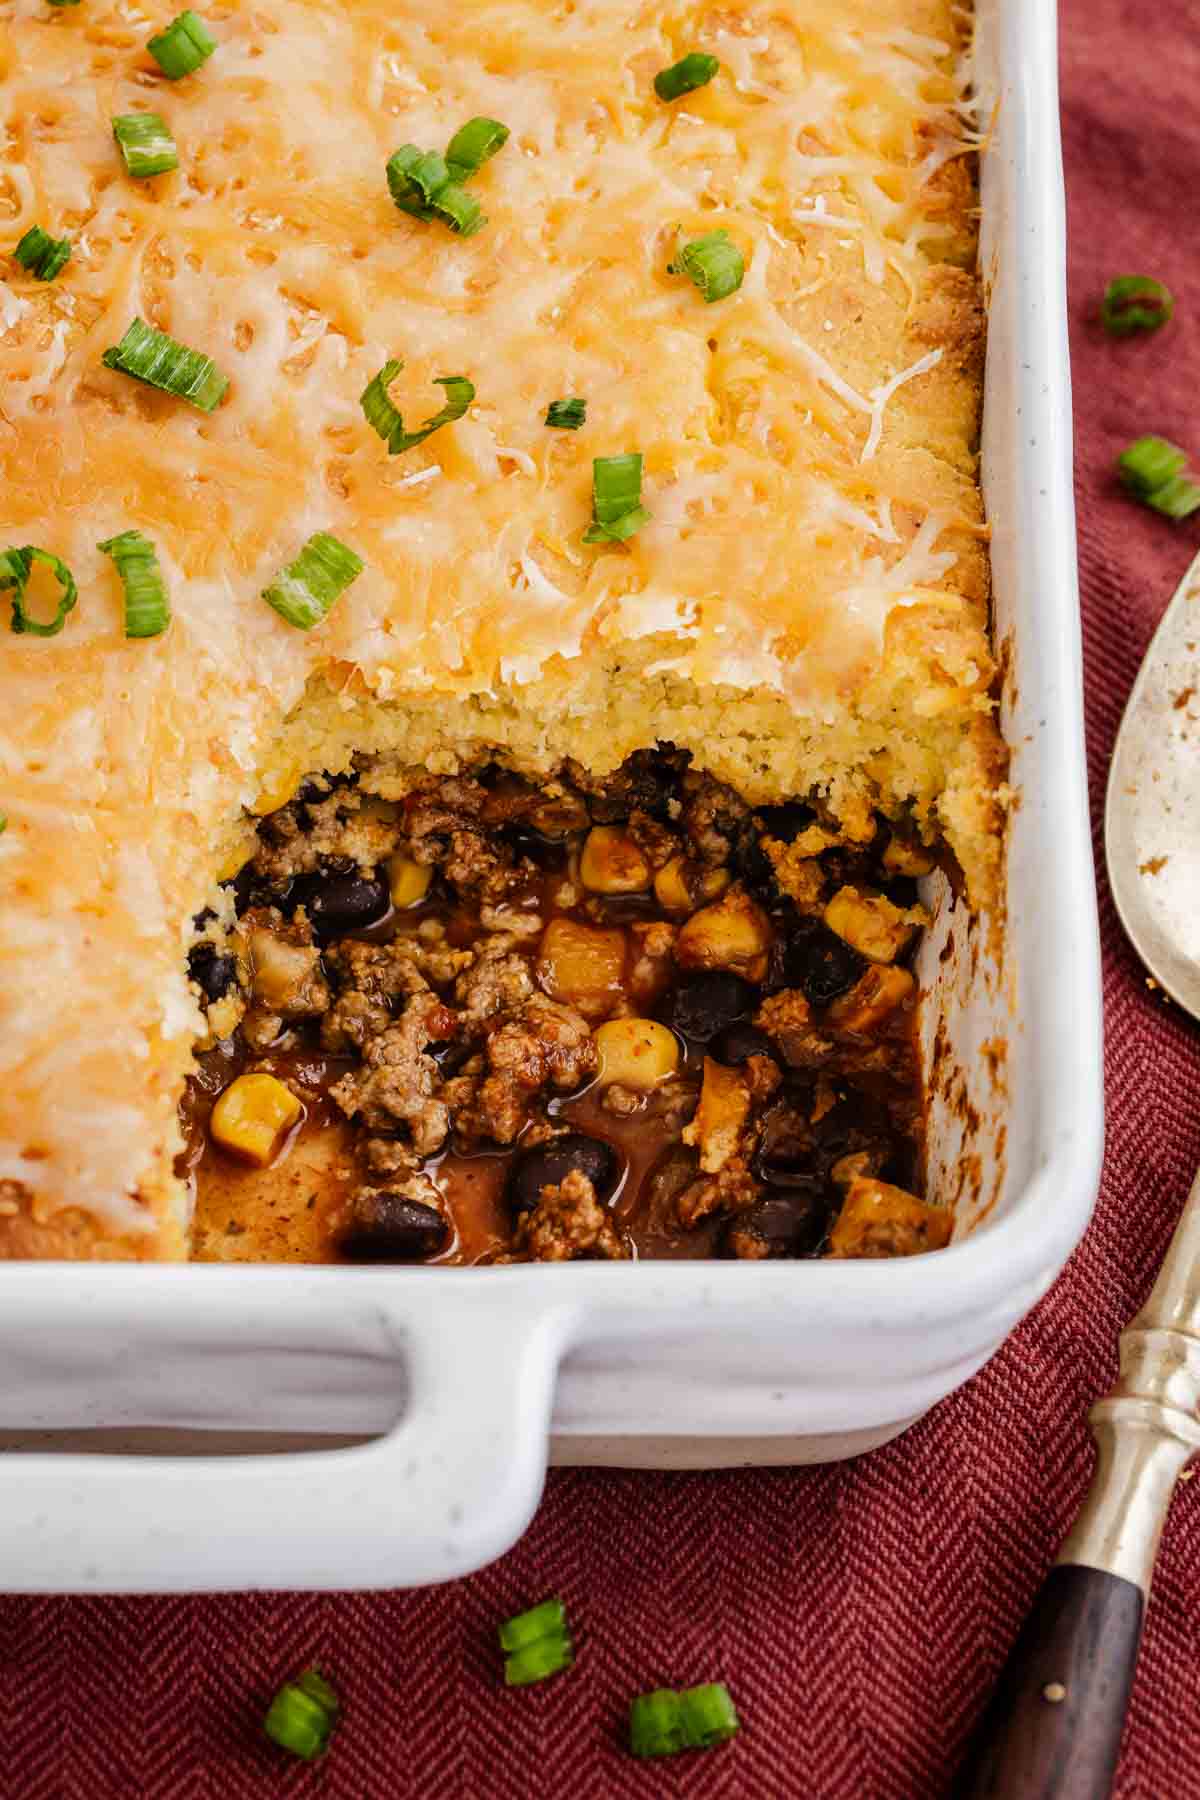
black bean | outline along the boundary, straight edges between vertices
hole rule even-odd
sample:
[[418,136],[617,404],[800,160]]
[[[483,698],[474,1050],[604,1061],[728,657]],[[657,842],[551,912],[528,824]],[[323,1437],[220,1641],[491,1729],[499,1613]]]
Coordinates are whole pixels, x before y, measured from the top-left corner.
[[511,848],[516,858],[526,857],[540,868],[550,869],[563,865],[565,861],[566,843],[562,838],[551,837],[529,825],[523,823],[503,826],[496,835]]
[[911,877],[901,875],[888,878],[882,885],[886,897],[896,906],[905,909],[915,906],[920,898],[917,881]]
[[784,1101],[772,1108],[765,1118],[760,1142],[752,1159],[752,1169],[756,1177],[771,1187],[816,1196],[824,1189],[827,1171],[819,1162],[813,1130],[803,1112]]
[[822,1197],[773,1193],[747,1212],[736,1217],[726,1229],[726,1249],[732,1235],[752,1235],[764,1244],[770,1257],[794,1257],[810,1255],[817,1249],[827,1228],[830,1209]]
[[783,953],[781,974],[784,985],[800,988],[812,1005],[825,1006],[853,985],[866,966],[865,960],[819,920],[801,918],[789,930]]
[[620,1172],[620,1162],[615,1150],[607,1142],[578,1133],[569,1133],[518,1154],[511,1167],[506,1188],[507,1200],[516,1212],[528,1210],[536,1206],[543,1187],[558,1185],[573,1171],[578,1171],[590,1180],[600,1200],[606,1199],[616,1187]]
[[746,1023],[735,1023],[719,1033],[710,1046],[710,1055],[718,1061],[729,1066],[739,1066],[754,1056],[766,1056],[778,1059],[778,1051],[772,1040],[758,1028]]
[[426,1260],[444,1248],[449,1238],[449,1224],[434,1207],[382,1190],[372,1190],[355,1208],[352,1220],[339,1239],[338,1249],[347,1260],[362,1262],[380,1262]]
[[758,991],[748,980],[727,971],[713,970],[699,973],[680,983],[668,996],[663,1008],[666,1022],[686,1037],[704,1043],[755,1009],[759,998]]
[[390,906],[390,895],[386,883],[373,877],[366,877],[356,874],[322,874],[306,877],[294,884],[291,899],[293,905],[304,904],[317,942],[326,944],[338,936],[368,927],[384,916]]
[[253,860],[247,862],[232,880],[221,885],[232,889],[237,914],[241,916],[252,907],[270,904],[285,906],[292,883],[286,881],[278,887],[273,887],[256,874]]
[[188,953],[188,969],[191,979],[199,985],[208,1003],[214,1003],[224,997],[237,983],[237,960],[231,955],[219,953],[211,942],[196,944]]
[[815,822],[816,814],[812,808],[799,801],[792,801],[759,809],[755,817],[761,822],[763,836],[790,844],[804,831]]

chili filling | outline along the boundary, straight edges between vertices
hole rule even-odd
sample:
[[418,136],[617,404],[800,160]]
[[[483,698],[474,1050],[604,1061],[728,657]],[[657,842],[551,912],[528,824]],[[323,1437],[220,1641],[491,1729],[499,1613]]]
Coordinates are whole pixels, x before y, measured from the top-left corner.
[[598,780],[571,766],[538,785],[492,764],[460,777],[382,775],[368,760],[347,775],[310,777],[288,804],[260,819],[254,851],[217,908],[200,916],[188,968],[208,1013],[209,1036],[184,1100],[185,1172],[195,1177],[194,1255],[201,1260],[503,1262],[723,1255],[744,1258],[907,1254],[946,1243],[951,1217],[919,1198],[922,1114],[911,962],[925,916],[914,879],[934,866],[931,852],[880,819],[869,842],[849,842],[817,807],[799,802],[756,809],[666,745]]

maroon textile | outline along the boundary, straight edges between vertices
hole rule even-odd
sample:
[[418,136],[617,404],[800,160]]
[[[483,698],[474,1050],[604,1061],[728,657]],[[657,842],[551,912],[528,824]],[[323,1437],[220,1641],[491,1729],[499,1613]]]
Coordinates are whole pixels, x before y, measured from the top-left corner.
[[[1200,1153],[1200,1049],[1194,1029],[1149,993],[1103,893],[1110,1149],[1096,1222],[1061,1281],[988,1367],[899,1441],[856,1463],[811,1470],[675,1476],[580,1472],[553,1474],[540,1515],[522,1544],[498,1565],[457,1586],[417,1594],[106,1600],[0,1599],[0,1795],[5,1800],[108,1800],[135,1795],[244,1800],[284,1792],[349,1800],[523,1800],[527,1797],[804,1796],[806,1800],[934,1800],[943,1794],[981,1702],[1082,1493],[1092,1461],[1084,1413],[1114,1374],[1117,1330],[1145,1296]],[[1133,0],[1064,0],[1065,128],[1071,204],[1072,298],[1091,779],[1098,804],[1119,712],[1156,618],[1200,540],[1200,518],[1177,527],[1120,499],[1109,475],[1114,454],[1136,433],[1155,430],[1200,453],[1200,112],[1200,3],[1147,6]],[[1200,1480],[1180,1487],[1162,1547],[1117,1791],[1121,1800],[1200,1798]],[[720,1677],[729,1682],[745,1721],[741,1739],[720,1751],[642,1767],[620,1748],[625,1704],[635,1691]],[[315,1657],[338,1683],[347,1713],[333,1753],[315,1769],[289,1764],[258,1737],[257,1722],[276,1684]],[[575,1673],[512,1696],[497,1686],[496,1620],[552,1592],[564,1596],[582,1645]],[[1105,280],[1118,272],[1155,273],[1177,294],[1176,322],[1153,340],[1112,345],[1086,319]]]

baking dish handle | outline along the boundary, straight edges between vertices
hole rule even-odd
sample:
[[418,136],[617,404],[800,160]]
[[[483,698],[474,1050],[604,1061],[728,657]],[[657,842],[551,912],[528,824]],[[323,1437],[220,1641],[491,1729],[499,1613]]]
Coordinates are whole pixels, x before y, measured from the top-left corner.
[[536,1509],[544,1482],[554,1381],[572,1317],[568,1309],[532,1308],[514,1318],[511,1300],[501,1294],[439,1299],[433,1292],[387,1316],[407,1385],[407,1404],[397,1426],[384,1437],[353,1448],[230,1456],[162,1456],[19,1452],[0,1459],[0,1591],[80,1592],[406,1587],[451,1580],[469,1573],[505,1552],[520,1537]]

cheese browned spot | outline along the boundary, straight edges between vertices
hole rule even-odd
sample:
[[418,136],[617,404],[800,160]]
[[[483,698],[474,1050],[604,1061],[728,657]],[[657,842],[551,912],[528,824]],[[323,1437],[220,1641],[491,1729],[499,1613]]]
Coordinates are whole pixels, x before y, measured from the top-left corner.
[[[986,565],[975,465],[980,340],[961,13],[947,0],[726,0],[724,5],[470,0],[298,0],[206,8],[220,48],[193,80],[149,89],[180,147],[179,172],[136,183],[122,173],[109,120],[148,103],[144,41],[174,6],[90,0],[81,9],[2,8],[0,223],[12,244],[35,218],[73,242],[70,266],[50,287],[0,268],[0,543],[42,544],[73,568],[82,599],[60,637],[5,642],[0,694],[9,721],[0,845],[0,1169],[20,1209],[0,1216],[0,1254],[182,1254],[188,1200],[171,1175],[177,1102],[201,1018],[182,971],[190,920],[247,836],[241,810],[284,769],[343,769],[356,749],[445,772],[494,745],[529,774],[570,759],[601,774],[658,738],[673,741],[756,804],[818,789],[849,828],[882,809],[950,842],[977,902],[996,895],[1001,747],[991,720]],[[471,183],[489,223],[468,241],[395,210],[382,171],[400,143],[439,146],[478,113],[505,121],[512,137]],[[210,417],[100,365],[135,315],[212,356],[231,383]],[[317,632],[297,633],[264,606],[259,591],[316,530],[329,530],[363,557],[366,570]],[[478,388],[469,415],[392,459],[357,406],[365,382],[392,355],[406,363],[393,395],[407,418],[426,418],[438,375],[462,373]],[[152,644],[122,639],[120,587],[97,543],[134,527],[155,541],[172,600],[172,628]],[[594,455],[642,452],[650,521],[625,548],[584,548]],[[665,271],[678,235],[726,228],[747,259],[742,289],[713,307]],[[696,44],[721,58],[719,78],[668,108],[653,95],[653,73]],[[542,425],[549,399],[585,395],[587,427],[569,435]]]

